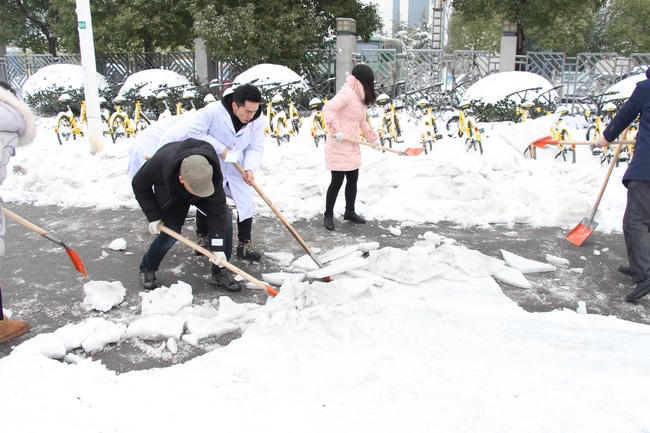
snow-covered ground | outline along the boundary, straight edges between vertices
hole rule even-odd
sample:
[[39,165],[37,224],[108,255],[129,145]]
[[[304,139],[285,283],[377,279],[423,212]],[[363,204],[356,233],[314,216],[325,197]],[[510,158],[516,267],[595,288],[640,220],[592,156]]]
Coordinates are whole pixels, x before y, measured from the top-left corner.
[[[529,314],[503,295],[495,278],[525,287],[525,272],[552,272],[553,266],[576,266],[554,256],[546,264],[508,256],[499,261],[427,231],[408,251],[383,248],[377,243],[341,246],[338,251],[322,252],[324,258],[347,254],[343,262],[360,266],[327,283],[299,277],[317,268],[307,255],[293,260],[294,279],[272,281],[281,286],[280,294],[263,305],[235,304],[227,297],[220,297],[218,307],[192,304],[191,286],[181,282],[144,294],[140,313],[128,325],[97,319],[75,322],[53,333],[37,335],[0,360],[2,430],[34,432],[47,428],[65,432],[138,431],[296,431],[525,432],[650,432],[650,414],[644,405],[650,393],[649,327],[612,318],[585,314],[584,308]],[[512,136],[526,140],[526,130],[515,131],[512,125],[485,124],[484,154],[465,152],[464,139],[444,137],[428,155],[400,156],[364,148],[356,210],[367,218],[399,220],[405,225],[445,220],[468,226],[517,222],[570,229],[590,213],[607,169],[585,146],[579,147],[576,165],[554,159],[555,149],[539,149],[537,161],[526,158],[513,147]],[[37,205],[84,206],[101,208],[136,207],[127,173],[129,139],[106,143],[102,152],[93,156],[85,139],[60,146],[53,131],[53,119],[40,119],[37,140],[13,156],[1,193],[5,201],[30,201]],[[268,137],[263,165],[256,175],[258,185],[290,221],[321,216],[330,175],[323,163],[323,148],[316,148],[305,125],[298,138],[279,146]],[[112,341],[128,338],[160,339],[160,351],[175,351],[180,338],[189,343],[235,329],[245,330],[241,339],[179,366],[117,375],[92,359],[92,353]],[[627,164],[615,168],[596,216],[599,231],[619,231],[625,203],[625,190],[620,180]],[[123,290],[117,273],[111,284],[91,281],[75,290],[85,290],[87,309],[119,308]],[[404,148],[420,146],[417,121],[404,118]],[[274,216],[262,199],[256,198],[256,214]],[[584,127],[578,119],[569,122],[576,138],[582,138]],[[343,213],[344,199],[339,198],[335,212]]]

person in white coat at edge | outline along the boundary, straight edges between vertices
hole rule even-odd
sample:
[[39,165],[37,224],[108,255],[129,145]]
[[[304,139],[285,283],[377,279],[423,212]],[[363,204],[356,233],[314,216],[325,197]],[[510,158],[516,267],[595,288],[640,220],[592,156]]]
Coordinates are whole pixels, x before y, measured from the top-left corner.
[[[0,81],[0,186],[7,177],[7,167],[10,157],[15,154],[15,149],[19,146],[23,146],[32,142],[36,134],[36,123],[35,116],[25,104],[19,100],[11,86],[4,82]],[[3,312],[1,286],[0,289],[0,344],[24,334],[30,329],[30,325],[24,321],[11,319],[5,316]],[[4,256],[5,252],[4,236],[5,232],[5,224],[4,215],[0,211],[0,256]],[[5,204],[0,197],[0,205]]]
[[333,98],[326,103],[322,110],[325,121],[330,132],[326,140],[325,149],[325,160],[326,168],[331,171],[331,182],[326,193],[326,206],[324,216],[324,227],[329,230],[334,230],[334,207],[338,193],[345,179],[347,181],[345,191],[345,210],[343,218],[362,225],[366,221],[354,211],[357,192],[357,184],[361,162],[360,144],[344,141],[344,136],[358,138],[360,130],[370,142],[375,142],[379,137],[378,133],[372,129],[366,120],[367,107],[375,103],[377,98],[374,86],[374,74],[371,68],[364,64],[357,64],[353,68],[345,83]]
[[[259,168],[264,151],[265,141],[261,102],[262,96],[258,88],[251,84],[244,84],[235,88],[233,92],[225,95],[219,102],[210,104],[198,111],[192,121],[187,125],[185,134],[179,137],[177,124],[173,129],[176,141],[191,138],[207,141],[214,147],[219,157],[223,178],[223,184],[226,195],[234,201],[238,214],[238,237],[237,256],[252,261],[261,259],[261,254],[252,248],[251,239],[253,216],[253,190],[250,183],[255,181],[254,172]],[[197,212],[196,225],[200,245],[207,245],[207,221],[205,215]],[[236,152],[236,160],[245,169],[245,175],[241,174],[233,164],[225,161],[229,152]],[[226,236],[225,250],[227,257],[232,249],[232,236]],[[165,134],[161,139],[160,145],[164,145],[169,134]]]

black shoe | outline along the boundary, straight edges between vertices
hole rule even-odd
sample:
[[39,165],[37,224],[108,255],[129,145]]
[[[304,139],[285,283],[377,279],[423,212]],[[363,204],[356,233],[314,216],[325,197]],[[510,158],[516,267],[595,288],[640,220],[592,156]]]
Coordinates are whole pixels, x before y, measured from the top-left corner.
[[626,296],[625,299],[626,301],[631,302],[644,296],[650,293],[650,278],[646,278],[646,279],[641,281],[637,283],[634,291]]
[[361,224],[365,224],[366,222],[367,221],[360,216],[355,213],[355,211],[346,210],[344,214],[344,220],[349,220],[356,223]]
[[333,216],[325,216],[324,219],[324,227],[328,230],[334,230],[335,227],[333,219]]
[[258,252],[254,251],[252,246],[250,240],[243,242],[239,242],[237,248],[237,256],[251,261],[259,260],[263,256]]
[[139,275],[141,283],[145,289],[150,290],[154,289],[158,287],[158,283],[155,275],[155,271],[151,270],[144,269],[139,271]]
[[[206,234],[200,234],[196,235],[198,236],[197,244],[202,247],[209,250],[209,242],[208,235]],[[200,251],[196,250],[194,250],[194,254],[197,256],[201,256],[203,255]]]
[[619,265],[618,271],[626,275],[631,276],[631,268],[626,266],[621,265],[620,267]]
[[218,285],[224,288],[229,291],[234,292],[240,291],[243,287],[243,284],[235,280],[233,276],[228,272],[222,271],[217,274],[212,274],[209,279],[209,283],[213,285]]

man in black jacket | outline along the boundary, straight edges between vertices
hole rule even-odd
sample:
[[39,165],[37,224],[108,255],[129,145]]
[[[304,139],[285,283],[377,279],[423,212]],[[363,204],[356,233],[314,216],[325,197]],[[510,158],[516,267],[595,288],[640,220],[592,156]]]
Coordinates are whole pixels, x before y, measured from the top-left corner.
[[149,232],[157,235],[140,263],[140,280],[145,289],[153,289],[159,286],[155,274],[163,258],[176,241],[173,237],[161,232],[158,226],[161,221],[171,230],[180,233],[191,204],[208,216],[209,247],[218,258],[209,260],[213,263],[209,283],[221,286],[230,291],[240,291],[243,285],[236,281],[231,274],[217,266],[223,258],[230,259],[224,252],[225,239],[232,230],[232,218],[226,204],[226,198],[222,184],[223,180],[218,157],[213,147],[205,141],[194,139],[189,139],[182,141],[169,143],[161,148],[138,170],[131,183],[137,200],[149,222]]
[[633,120],[639,117],[639,127],[633,156],[623,176],[622,180],[627,189],[627,203],[623,219],[623,231],[629,263],[629,267],[623,265],[618,269],[624,273],[631,275],[636,285],[635,289],[625,297],[626,301],[631,302],[650,293],[650,142],[650,68],[646,72],[646,80],[639,81],[630,97],[605,129],[602,136],[596,141],[596,146],[601,147],[607,146],[621,134]]

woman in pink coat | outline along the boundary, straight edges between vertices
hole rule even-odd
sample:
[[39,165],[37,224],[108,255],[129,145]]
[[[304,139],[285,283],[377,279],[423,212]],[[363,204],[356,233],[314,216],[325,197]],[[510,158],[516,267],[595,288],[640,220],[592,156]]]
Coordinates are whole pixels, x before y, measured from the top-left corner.
[[324,227],[329,230],[334,230],[334,207],[339,190],[346,178],[345,198],[346,202],[344,220],[362,224],[367,222],[355,212],[355,204],[359,171],[361,164],[361,150],[359,144],[343,140],[344,136],[358,138],[360,129],[370,142],[376,141],[379,137],[366,120],[367,107],[375,103],[377,97],[374,87],[374,73],[368,65],[358,64],[352,70],[345,83],[334,97],[326,103],[323,109],[323,114],[330,134],[327,138],[325,146],[325,158],[326,168],[331,171],[331,182],[327,191],[324,219]]

